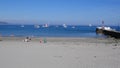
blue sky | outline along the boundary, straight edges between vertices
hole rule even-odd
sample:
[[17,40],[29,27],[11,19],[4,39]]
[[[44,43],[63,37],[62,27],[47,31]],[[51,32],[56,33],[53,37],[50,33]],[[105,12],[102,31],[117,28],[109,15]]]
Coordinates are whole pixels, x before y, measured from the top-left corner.
[[15,23],[23,23],[27,24],[36,23],[41,24],[45,23],[54,24],[64,24],[62,23],[71,24],[96,24],[94,25],[99,24],[97,25],[101,24],[102,19],[103,20],[105,21],[105,24],[112,25],[118,25],[116,24],[120,23],[120,0],[0,0],[0,19],[1,21],[5,21]]

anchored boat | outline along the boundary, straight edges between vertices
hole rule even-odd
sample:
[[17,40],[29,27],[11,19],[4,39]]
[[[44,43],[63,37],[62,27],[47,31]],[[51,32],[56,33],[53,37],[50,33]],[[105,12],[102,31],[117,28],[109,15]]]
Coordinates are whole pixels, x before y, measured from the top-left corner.
[[107,27],[101,26],[103,27],[97,27],[96,29],[96,33],[104,34],[104,35],[116,38],[120,38],[120,32],[115,30],[116,29],[109,28],[111,27]]

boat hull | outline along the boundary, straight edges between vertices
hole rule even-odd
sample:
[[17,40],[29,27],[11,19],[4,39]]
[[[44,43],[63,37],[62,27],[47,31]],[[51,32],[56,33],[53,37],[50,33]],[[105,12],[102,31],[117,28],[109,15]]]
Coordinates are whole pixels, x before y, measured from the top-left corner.
[[120,40],[120,32],[118,31],[112,30],[108,30],[96,28],[96,33],[99,34],[97,33],[103,34],[110,37],[119,38]]

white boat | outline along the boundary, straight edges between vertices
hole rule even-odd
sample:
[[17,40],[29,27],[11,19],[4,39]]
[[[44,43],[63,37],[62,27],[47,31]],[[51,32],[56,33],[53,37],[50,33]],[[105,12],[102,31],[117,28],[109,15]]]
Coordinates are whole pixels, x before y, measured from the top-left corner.
[[120,40],[120,32],[115,30],[116,29],[113,29],[109,27],[97,27],[96,29],[96,33],[101,34],[103,34],[109,37],[119,38]]
[[97,27],[97,29],[98,29],[101,30],[99,29],[110,30],[114,30],[110,27]]
[[34,25],[35,28],[40,28],[40,26],[38,25]]
[[67,28],[67,25],[65,24],[62,25],[64,26],[62,27]]
[[21,25],[21,27],[24,27],[24,25]]
[[91,25],[93,24],[89,24],[89,27],[93,26]]
[[110,31],[115,30],[109,27],[105,27],[104,25],[104,21],[102,21],[102,26],[101,27],[97,27],[96,30],[97,33],[103,33],[103,30],[107,30]]
[[48,27],[48,24],[45,24],[41,27],[46,27],[44,28]]
[[72,26],[73,30],[75,27],[76,26]]
[[114,31],[116,30],[109,27],[97,27],[96,29],[96,33],[101,33],[99,34],[104,33],[103,31],[105,30],[110,31]]

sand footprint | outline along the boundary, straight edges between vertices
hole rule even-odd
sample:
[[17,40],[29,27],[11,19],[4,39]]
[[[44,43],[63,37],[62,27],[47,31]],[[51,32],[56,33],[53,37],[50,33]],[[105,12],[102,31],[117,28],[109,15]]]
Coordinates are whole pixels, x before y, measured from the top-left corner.
[[62,58],[64,56],[53,56],[56,58]]

